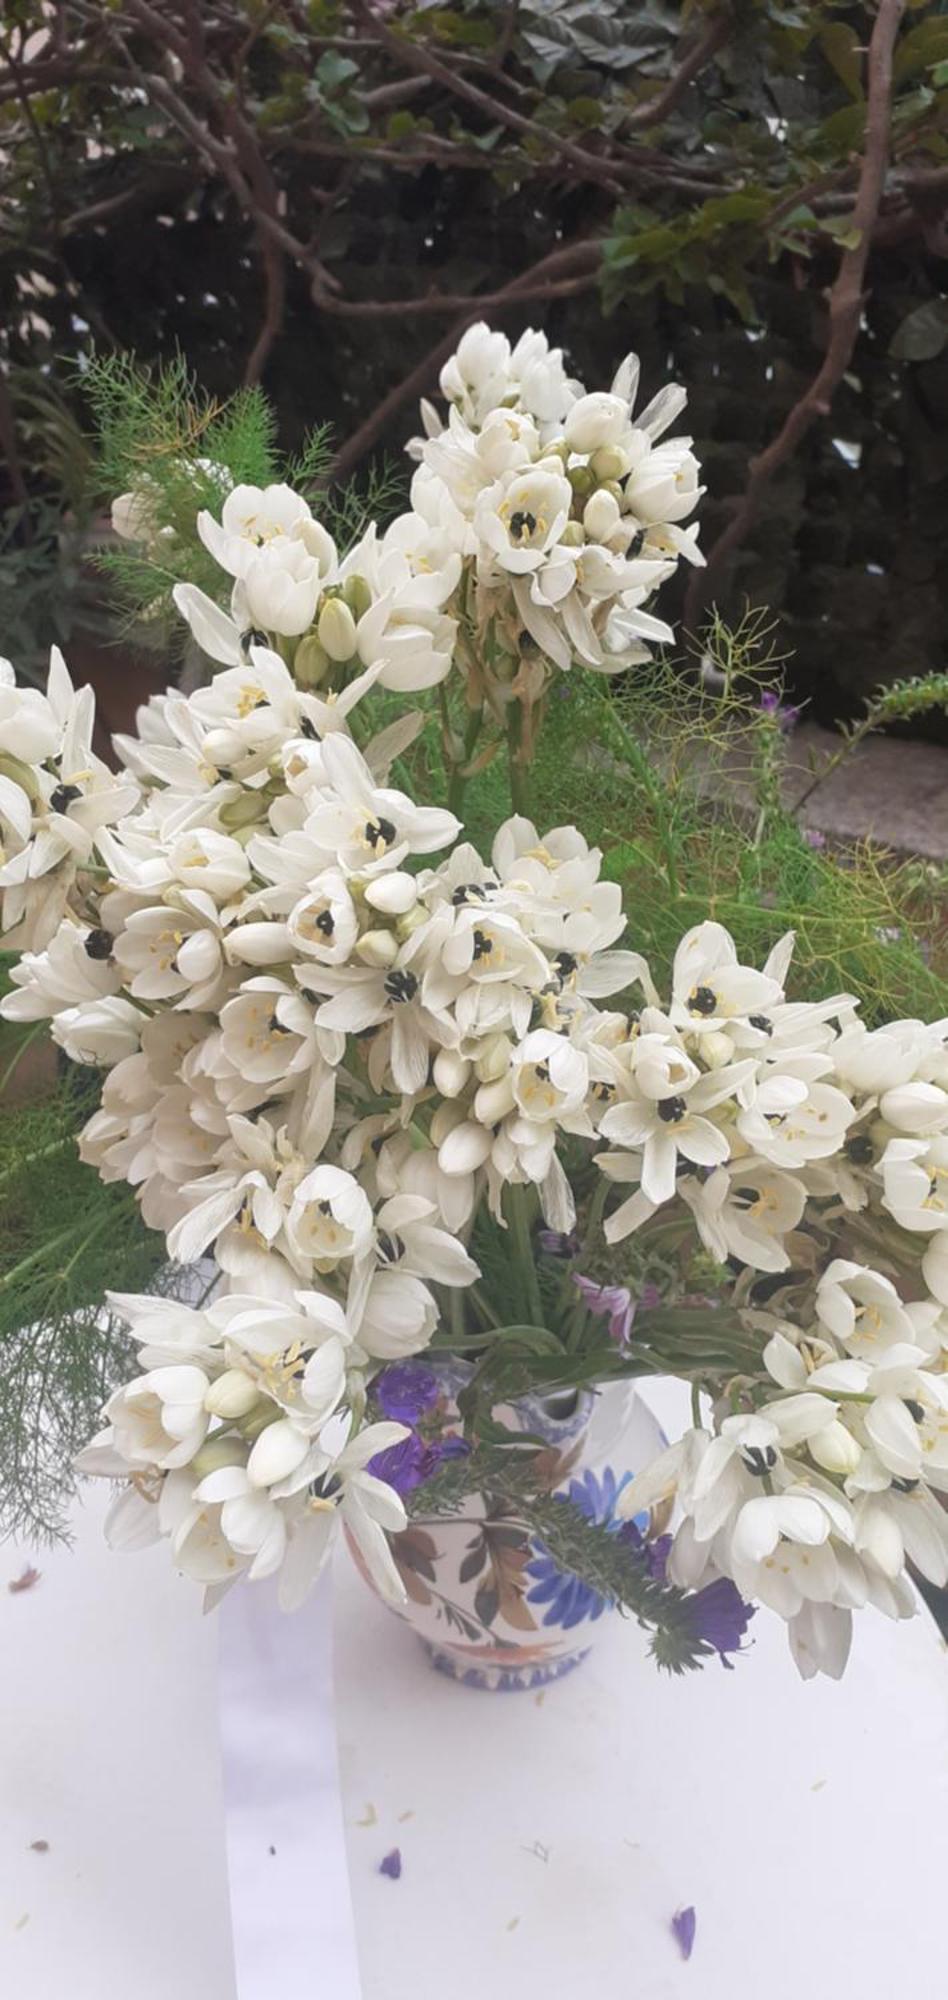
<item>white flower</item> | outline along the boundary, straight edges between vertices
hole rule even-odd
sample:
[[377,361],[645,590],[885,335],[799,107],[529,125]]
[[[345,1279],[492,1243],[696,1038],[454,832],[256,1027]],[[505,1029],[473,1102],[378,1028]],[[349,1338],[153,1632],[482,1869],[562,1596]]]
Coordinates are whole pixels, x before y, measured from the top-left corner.
[[868,1268],[842,1259],[834,1259],[820,1279],[816,1291],[816,1310],[820,1322],[835,1339],[852,1354],[868,1359],[879,1358],[881,1350],[898,1342],[912,1344],[914,1326],[891,1281]]
[[333,787],[324,804],[315,805],[305,828],[325,851],[327,861],[337,857],[342,867],[351,872],[375,873],[397,867],[408,853],[431,853],[449,844],[460,829],[456,816],[443,809],[419,807],[400,791],[376,786],[371,771],[352,742],[342,737],[330,737],[321,748],[328,787]]
[[[643,1196],[658,1206],[674,1197],[679,1154],[691,1164],[716,1167],[729,1158],[730,1144],[727,1131],[704,1115],[733,1095],[745,1072],[742,1064],[701,1075],[681,1050],[663,1045],[659,1037],[647,1035],[636,1045],[635,1096],[610,1107],[599,1122],[602,1135],[624,1148],[641,1148],[640,1162],[625,1152],[597,1155],[597,1163],[610,1179],[640,1179]],[[614,1242],[624,1232],[625,1204],[607,1222],[607,1237]]]
[[234,577],[243,577],[259,550],[275,548],[306,533],[310,540],[312,555],[318,550],[327,573],[335,566],[335,552],[330,539],[312,520],[311,511],[303,497],[286,485],[274,484],[262,489],[251,485],[237,485],[225,498],[219,524],[207,510],[198,513],[196,525],[201,541],[221,567]]
[[301,540],[282,539],[264,548],[249,561],[242,575],[243,596],[251,626],[286,637],[302,635],[313,622],[322,587],[322,575],[318,559],[311,555]]
[[687,932],[676,950],[673,973],[673,996],[669,1014],[676,1028],[703,1035],[726,1027],[734,1017],[744,1018],[761,1013],[784,998],[778,980],[739,964],[733,941],[721,925],[707,921]]
[[360,1258],[366,1254],[375,1238],[371,1205],[364,1191],[352,1175],[339,1168],[327,1164],[318,1166],[301,1180],[294,1193],[286,1222],[286,1237],[291,1256],[301,1270],[325,1273],[334,1269],[341,1261]]
[[692,1176],[682,1179],[678,1190],[691,1209],[704,1246],[721,1264],[732,1256],[756,1270],[775,1272],[788,1269],[790,1262],[784,1238],[800,1224],[806,1205],[806,1190],[800,1179],[752,1156],[717,1167],[703,1182]]
[[204,1402],[209,1385],[207,1374],[195,1365],[185,1363],[155,1368],[116,1391],[104,1407],[109,1428],[76,1460],[80,1470],[110,1472],[127,1467],[170,1470],[188,1464],[203,1442],[210,1421]]
[[548,553],[560,537],[568,520],[573,492],[558,460],[524,471],[515,471],[480,494],[474,513],[474,529],[501,568],[515,575],[539,569]]
[[388,1544],[387,1536],[402,1531],[407,1524],[404,1507],[397,1493],[367,1469],[371,1460],[407,1435],[404,1425],[383,1422],[364,1428],[334,1456],[325,1454],[320,1491],[301,1496],[294,1509],[288,1511],[288,1544],[280,1579],[280,1602],[284,1609],[295,1609],[308,1593],[328,1557],[337,1520],[342,1520],[372,1580],[383,1596],[398,1606],[405,1601],[405,1591]]
[[914,1232],[931,1233],[948,1228],[948,1137],[936,1136],[929,1139],[894,1138],[887,1144],[880,1163],[883,1186],[883,1204],[903,1228]]
[[10,968],[11,990],[0,1002],[0,1017],[15,1021],[38,1021],[78,1003],[93,1001],[116,991],[121,978],[111,953],[112,940],[106,932],[83,926],[68,918],[63,921],[43,953],[24,952]]

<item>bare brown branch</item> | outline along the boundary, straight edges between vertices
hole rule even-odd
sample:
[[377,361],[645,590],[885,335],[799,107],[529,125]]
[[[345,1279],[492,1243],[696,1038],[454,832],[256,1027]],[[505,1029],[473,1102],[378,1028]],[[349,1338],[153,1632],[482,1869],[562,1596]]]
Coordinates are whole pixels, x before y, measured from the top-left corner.
[[881,0],[869,46],[867,112],[863,159],[852,217],[853,244],[843,252],[829,300],[829,330],[826,351],[819,370],[771,443],[751,463],[747,486],[728,525],[711,548],[705,570],[694,571],[685,606],[685,622],[695,628],[705,607],[713,601],[715,588],[731,555],[743,542],[757,514],[763,493],[777,469],[792,455],[814,423],[828,414],[834,395],[848,367],[857,338],[864,301],[864,281],[869,250],[884,187],[890,142],[893,51],[906,0]]

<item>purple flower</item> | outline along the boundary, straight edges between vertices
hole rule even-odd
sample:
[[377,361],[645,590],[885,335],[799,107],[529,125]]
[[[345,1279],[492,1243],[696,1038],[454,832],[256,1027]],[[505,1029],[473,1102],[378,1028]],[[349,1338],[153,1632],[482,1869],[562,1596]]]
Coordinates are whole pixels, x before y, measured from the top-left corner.
[[384,1415],[391,1420],[414,1424],[436,1403],[440,1390],[438,1379],[432,1371],[418,1362],[408,1361],[390,1365],[381,1371],[372,1385],[374,1394]]
[[722,1576],[694,1593],[688,1600],[688,1610],[693,1637],[703,1643],[707,1649],[717,1652],[724,1666],[730,1668],[732,1663],[727,1656],[742,1650],[742,1642],[751,1618],[755,1615],[755,1608],[745,1602],[732,1581]]
[[443,1461],[466,1456],[470,1448],[465,1438],[452,1435],[428,1442],[413,1430],[406,1438],[374,1455],[367,1467],[369,1472],[391,1486],[403,1496],[415,1490],[432,1476]]
[[803,840],[811,849],[820,850],[826,848],[826,836],[816,828],[803,828]]
[[593,1280],[575,1273],[572,1281],[582,1295],[588,1310],[595,1317],[608,1317],[610,1338],[622,1347],[628,1344],[635,1315],[636,1307],[628,1290],[620,1286],[599,1285]]
[[796,725],[800,715],[800,707],[792,706],[782,707],[779,694],[773,690],[763,690],[760,699],[760,707],[761,711],[777,720],[782,731],[790,732]]
[[566,1234],[550,1229],[542,1228],[537,1232],[536,1239],[538,1247],[546,1254],[559,1259],[568,1260],[577,1254],[581,1246],[580,1239],[576,1231]]
[[696,1932],[696,1913],[693,1906],[687,1906],[678,1910],[671,1920],[671,1929],[678,1943],[682,1958],[687,1961],[691,1958]]
[[618,1539],[643,1563],[649,1577],[658,1582],[665,1582],[668,1556],[670,1552],[673,1538],[669,1533],[650,1541],[639,1522],[648,1523],[648,1516],[644,1512],[636,1518],[625,1522],[619,1531]]
[[376,1454],[369,1460],[367,1470],[374,1476],[388,1484],[399,1494],[406,1495],[422,1484],[429,1475],[428,1449],[420,1436],[412,1431],[406,1438]]
[[400,1849],[396,1847],[391,1850],[383,1859],[379,1865],[379,1873],[393,1880],[398,1880],[402,1872],[402,1862]]

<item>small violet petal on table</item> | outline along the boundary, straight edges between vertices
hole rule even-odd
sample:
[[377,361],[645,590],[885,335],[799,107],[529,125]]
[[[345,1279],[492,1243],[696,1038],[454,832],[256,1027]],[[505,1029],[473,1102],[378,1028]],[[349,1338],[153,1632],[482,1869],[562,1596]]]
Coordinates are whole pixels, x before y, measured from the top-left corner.
[[379,1873],[393,1880],[398,1880],[402,1872],[402,1862],[400,1849],[396,1847],[391,1850],[383,1859],[379,1865]]
[[689,1961],[692,1953],[696,1930],[696,1913],[693,1905],[678,1909],[671,1921],[671,1928],[678,1943],[682,1958]]

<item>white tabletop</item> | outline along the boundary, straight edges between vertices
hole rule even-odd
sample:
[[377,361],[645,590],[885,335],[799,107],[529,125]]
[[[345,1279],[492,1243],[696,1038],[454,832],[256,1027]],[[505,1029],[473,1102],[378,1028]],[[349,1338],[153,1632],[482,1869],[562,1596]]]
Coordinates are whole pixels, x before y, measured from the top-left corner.
[[[656,1673],[637,1628],[617,1617],[602,1621],[594,1653],[577,1673],[539,1695],[483,1695],[432,1674],[415,1636],[385,1612],[344,1561],[337,1576],[337,1702],[344,1808],[365,2000],[582,2000],[607,1990],[626,2000],[727,2000],[759,1991],[776,2000],[858,1991],[861,2000],[887,2000],[898,1991],[936,2000],[947,1984],[941,1915],[948,1858],[948,1659],[927,1614],[897,1628],[871,1613],[858,1622],[853,1661],[844,1683],[799,1683],[779,1624],[761,1612],[751,1629],[755,1645],[730,1674],[715,1664],[678,1681]],[[104,1496],[93,1491],[76,1513],[75,1549],[35,1554],[40,1582],[18,1595],[7,1592],[30,1552],[0,1549],[0,1993],[15,2000],[234,2000],[216,1727],[216,1629],[159,1550],[126,1559],[110,1555],[100,1540]],[[668,1926],[675,1909],[691,1903],[698,1913],[694,1956],[684,1964]],[[380,1859],[397,1845],[404,1865],[397,1882],[378,1874]],[[261,1894],[280,1856],[261,1852]],[[314,1967],[313,2000],[324,1992]]]

